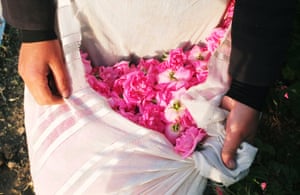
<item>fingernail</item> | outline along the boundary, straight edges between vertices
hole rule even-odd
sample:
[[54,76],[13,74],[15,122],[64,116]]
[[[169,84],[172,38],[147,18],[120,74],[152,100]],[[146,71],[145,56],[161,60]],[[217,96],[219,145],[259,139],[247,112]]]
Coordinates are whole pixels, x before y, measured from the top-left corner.
[[64,98],[68,98],[70,94],[69,95],[69,91],[63,91],[62,94],[63,99]]
[[236,168],[236,164],[234,160],[230,159],[232,160],[229,160],[228,164],[228,168],[231,169],[235,169]]

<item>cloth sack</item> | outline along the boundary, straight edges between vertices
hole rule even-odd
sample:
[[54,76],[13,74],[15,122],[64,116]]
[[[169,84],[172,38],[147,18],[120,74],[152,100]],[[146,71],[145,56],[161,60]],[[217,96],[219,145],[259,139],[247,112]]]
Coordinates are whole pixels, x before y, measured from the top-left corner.
[[[108,104],[105,98],[96,93],[90,88],[85,79],[85,73],[80,54],[80,45],[90,51],[93,61],[107,65],[133,52],[140,56],[148,54],[153,55],[146,49],[136,48],[132,50],[128,45],[125,38],[114,33],[112,40],[107,37],[109,33],[117,32],[110,29],[108,34],[100,31],[98,36],[93,27],[97,26],[97,21],[103,18],[101,10],[113,21],[113,14],[108,14],[112,5],[119,5],[120,9],[113,13],[120,13],[124,6],[132,6],[132,10],[140,10],[144,14],[144,4],[136,1],[94,1],[88,0],[82,1],[58,0],[58,28],[70,77],[73,91],[71,97],[65,100],[65,104],[50,106],[39,106],[25,88],[25,121],[32,177],[37,195],[58,194],[85,194],[89,195],[114,194],[202,194],[206,186],[207,179],[222,183],[226,186],[233,184],[243,178],[247,173],[258,149],[243,142],[237,154],[237,169],[229,170],[223,165],[220,155],[225,133],[224,126],[227,112],[219,108],[221,96],[226,92],[229,80],[227,73],[227,69],[230,50],[230,40],[229,36],[210,59],[209,66],[209,75],[206,83],[191,88],[182,100],[196,120],[199,127],[205,128],[210,136],[205,142],[201,151],[195,151],[191,157],[184,159],[174,151],[169,141],[161,134],[135,124],[113,111]],[[221,0],[211,1],[203,0],[201,1],[186,1],[189,6],[183,7],[182,11],[188,12],[190,7],[197,6],[199,2],[203,10],[210,6],[212,15],[203,14],[203,20],[207,23],[189,35],[200,34],[193,42],[203,39],[221,18],[228,1]],[[181,1],[165,0],[167,1],[150,1],[156,4],[162,3],[170,6],[164,12],[169,13],[175,7],[179,5]],[[164,43],[156,48],[167,49],[178,46],[178,39],[175,43]],[[155,6],[151,9],[149,4],[150,12],[165,10]],[[109,48],[116,43],[117,44],[111,54]],[[170,31],[177,26],[170,23]],[[188,40],[192,37],[186,37],[179,40]],[[153,53],[155,45],[149,48]],[[149,1],[138,1],[147,4]],[[135,41],[132,45],[140,44]],[[99,58],[95,51],[99,52]],[[98,25],[103,26],[103,22]]]

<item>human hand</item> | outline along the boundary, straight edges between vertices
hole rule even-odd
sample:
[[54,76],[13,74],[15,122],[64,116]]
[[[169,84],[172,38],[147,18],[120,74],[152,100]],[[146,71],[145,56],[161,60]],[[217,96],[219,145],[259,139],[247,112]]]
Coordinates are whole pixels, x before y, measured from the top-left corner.
[[64,61],[62,49],[60,44],[58,40],[52,40],[48,41],[44,41],[29,43],[22,43],[19,56],[18,69],[19,73],[32,95],[39,105],[47,105],[58,104],[63,102],[63,97],[65,98],[69,97],[70,93],[69,77]]
[[252,142],[255,136],[259,121],[259,112],[256,110],[242,103],[227,96],[224,96],[222,102],[221,107],[222,107],[230,112],[227,118],[226,127],[226,135],[223,146],[221,155],[223,162],[227,168],[232,169],[236,169],[236,158],[235,160],[237,150],[243,141]]

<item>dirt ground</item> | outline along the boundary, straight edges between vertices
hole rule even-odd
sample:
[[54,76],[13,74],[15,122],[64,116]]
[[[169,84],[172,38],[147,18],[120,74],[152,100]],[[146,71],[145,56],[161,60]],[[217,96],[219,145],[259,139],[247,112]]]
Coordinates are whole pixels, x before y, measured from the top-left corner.
[[26,138],[23,117],[23,83],[17,73],[17,49],[19,44],[16,32],[11,31],[12,36],[5,35],[3,44],[0,48],[0,194],[9,195],[18,195],[22,194],[26,195],[33,194],[32,186],[29,169],[29,162],[27,153]]

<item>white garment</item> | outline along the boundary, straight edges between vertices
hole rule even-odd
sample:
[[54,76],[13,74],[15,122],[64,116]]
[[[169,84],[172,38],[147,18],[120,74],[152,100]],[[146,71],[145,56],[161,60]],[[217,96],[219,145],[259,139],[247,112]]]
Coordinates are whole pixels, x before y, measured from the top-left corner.
[[[58,194],[84,194],[89,195],[116,194],[202,194],[205,188],[207,178],[229,185],[244,177],[255,156],[256,148],[246,143],[238,150],[237,161],[238,167],[234,170],[227,169],[223,164],[220,158],[220,154],[224,136],[224,123],[227,113],[218,107],[221,97],[227,89],[228,83],[227,69],[230,46],[229,40],[224,43],[210,60],[208,81],[203,85],[196,86],[189,90],[187,97],[183,100],[200,127],[204,127],[211,136],[204,144],[204,149],[185,159],[174,152],[173,147],[164,136],[154,131],[144,128],[133,123],[111,110],[105,99],[94,92],[85,81],[83,67],[78,49],[82,35],[84,40],[83,44],[90,52],[97,51],[100,56],[93,54],[93,60],[105,64],[115,63],[121,57],[134,53],[139,56],[152,55],[159,50],[166,50],[178,47],[181,42],[185,42],[189,40],[193,43],[201,41],[218,22],[228,2],[224,0],[210,0],[190,1],[170,0],[136,1],[130,0],[114,1],[96,1],[88,0],[71,2],[67,0],[59,0],[58,20],[66,61],[72,82],[73,92],[71,97],[63,105],[49,106],[40,106],[35,103],[31,95],[25,89],[25,119],[32,175],[37,195]],[[162,26],[165,35],[159,33]],[[161,27],[152,28],[154,24]],[[181,17],[176,17],[179,11]],[[204,114],[200,116],[199,109]],[[130,33],[126,34],[129,28]],[[150,12],[151,17],[147,17]]]

